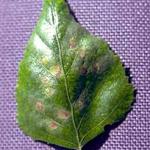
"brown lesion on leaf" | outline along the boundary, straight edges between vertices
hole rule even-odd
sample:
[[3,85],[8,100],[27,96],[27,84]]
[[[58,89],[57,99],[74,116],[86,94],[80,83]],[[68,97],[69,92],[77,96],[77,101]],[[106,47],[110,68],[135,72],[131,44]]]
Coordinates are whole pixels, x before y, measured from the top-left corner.
[[93,67],[95,72],[100,71],[101,67],[100,62],[99,64],[98,62],[94,64]]
[[62,72],[60,65],[57,64],[57,65],[51,67],[50,69],[50,73],[57,78],[59,78],[61,76]]
[[80,74],[82,75],[86,75],[87,73],[87,67],[83,66],[80,68]]
[[49,129],[54,130],[58,128],[58,125],[56,121],[51,121],[49,125]]
[[41,79],[42,84],[48,84],[49,82],[49,77],[45,76],[42,76]]
[[69,48],[74,49],[72,48],[76,48],[76,41],[74,37],[72,37],[69,41]]
[[84,104],[83,100],[78,100],[75,105],[76,108],[80,110],[83,109],[84,105]]
[[65,120],[69,119],[70,115],[70,112],[69,112],[65,110],[59,110],[57,113],[57,117],[60,119]]
[[44,105],[43,102],[39,101],[37,103],[36,101],[35,107],[36,111],[41,112],[43,112],[45,108],[44,109]]

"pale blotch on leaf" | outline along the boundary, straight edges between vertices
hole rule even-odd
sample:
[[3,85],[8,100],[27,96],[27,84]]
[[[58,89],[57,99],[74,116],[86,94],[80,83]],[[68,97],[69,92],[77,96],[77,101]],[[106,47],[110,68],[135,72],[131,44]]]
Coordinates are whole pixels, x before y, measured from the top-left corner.
[[49,77],[45,76],[42,76],[41,79],[42,84],[48,84],[49,82]]
[[76,47],[76,42],[74,37],[72,37],[69,41],[69,48],[71,48],[72,49]]
[[44,44],[46,43],[43,43],[43,42],[39,36],[40,35],[35,34],[33,42],[33,44],[36,50],[40,52],[40,54],[41,54],[50,58],[52,58],[52,51],[49,47]]
[[36,101],[35,107],[38,112],[43,112],[44,110],[44,106],[42,102],[38,101],[37,103]]
[[49,129],[54,130],[58,128],[58,124],[54,121],[51,121],[49,125]]
[[69,112],[65,110],[59,110],[57,113],[58,118],[63,120],[67,120],[70,116],[70,112]]
[[54,65],[56,66],[52,66],[50,69],[50,73],[54,76],[58,78],[59,76],[60,78],[62,71],[61,73],[61,69],[60,65]]
[[50,44],[52,40],[53,41],[55,35],[55,31],[53,26],[49,24],[46,20],[43,20],[41,23],[41,28],[40,28],[42,33],[46,35],[47,41],[49,41]]
[[49,87],[50,88],[46,88],[44,94],[45,92],[45,95],[49,97],[50,96],[52,96],[55,92],[55,90],[53,88]]

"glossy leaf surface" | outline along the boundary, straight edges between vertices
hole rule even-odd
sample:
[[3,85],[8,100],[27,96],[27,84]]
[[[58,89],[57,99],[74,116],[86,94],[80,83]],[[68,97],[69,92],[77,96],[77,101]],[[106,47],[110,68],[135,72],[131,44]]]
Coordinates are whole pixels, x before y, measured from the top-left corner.
[[53,144],[72,149],[80,149],[89,141],[104,131],[104,127],[117,121],[124,116],[129,109],[133,98],[133,87],[128,83],[128,79],[125,75],[125,72],[119,57],[112,52],[106,42],[93,36],[84,28],[80,26],[70,14],[67,4],[64,0],[45,0],[42,13],[33,33],[26,48],[24,58],[20,64],[17,91],[18,113],[18,120],[20,128],[28,135],[37,140],[41,140]]

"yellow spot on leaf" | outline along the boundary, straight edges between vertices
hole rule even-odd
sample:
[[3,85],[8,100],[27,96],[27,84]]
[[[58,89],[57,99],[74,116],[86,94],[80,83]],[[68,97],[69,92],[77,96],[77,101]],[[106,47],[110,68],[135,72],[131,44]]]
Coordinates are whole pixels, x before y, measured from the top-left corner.
[[54,65],[56,66],[52,66],[50,69],[50,73],[54,76],[59,77],[61,76],[61,70],[60,65]]
[[50,87],[51,88],[46,88],[45,91],[46,96],[52,96],[54,94],[55,90]]
[[49,61],[49,59],[46,55],[45,57],[42,57],[41,62],[43,65],[47,65]]

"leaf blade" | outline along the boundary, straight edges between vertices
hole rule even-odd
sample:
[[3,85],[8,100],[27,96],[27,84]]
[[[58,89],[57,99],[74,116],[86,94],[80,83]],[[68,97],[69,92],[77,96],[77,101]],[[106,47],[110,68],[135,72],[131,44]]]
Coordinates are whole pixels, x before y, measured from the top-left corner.
[[20,64],[18,85],[17,90],[17,94],[18,110],[19,114],[18,119],[21,129],[28,135],[29,135],[35,139],[40,140],[65,147],[75,149],[81,149],[86,143],[99,134],[103,132],[106,125],[111,124],[122,118],[125,113],[129,110],[133,97],[133,92],[132,87],[129,83],[119,58],[113,54],[106,42],[93,36],[85,29],[78,24],[69,13],[67,5],[63,0],[45,0],[42,14],[27,46],[24,58]]

